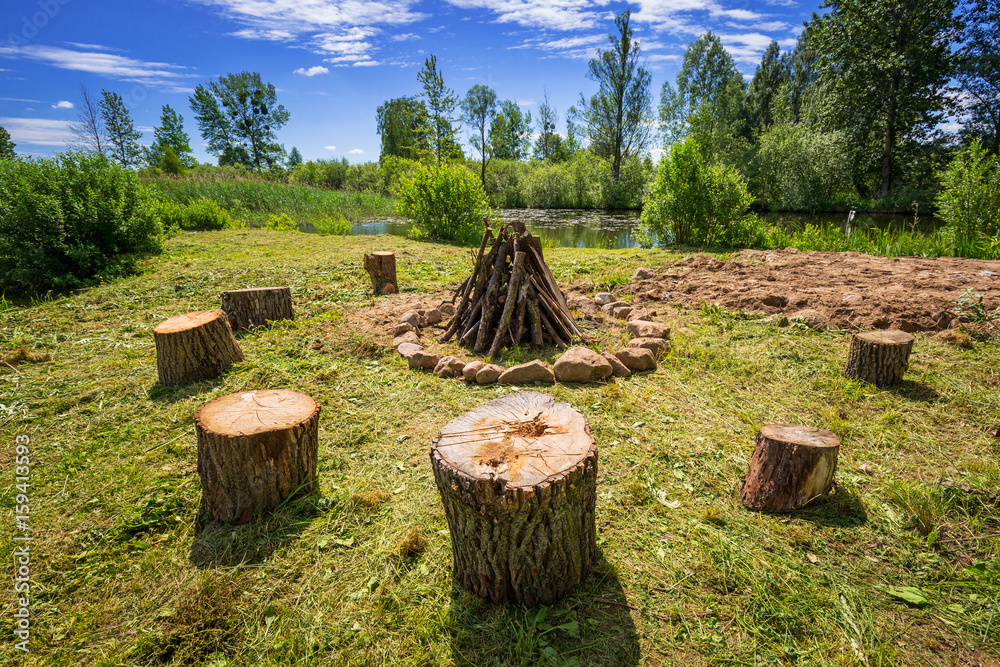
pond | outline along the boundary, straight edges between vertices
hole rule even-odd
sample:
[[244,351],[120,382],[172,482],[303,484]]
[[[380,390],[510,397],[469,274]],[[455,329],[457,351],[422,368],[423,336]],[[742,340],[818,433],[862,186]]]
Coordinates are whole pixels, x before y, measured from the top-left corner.
[[[598,248],[614,249],[640,247],[640,213],[636,211],[616,211],[573,209],[503,209],[496,212],[503,221],[522,220],[531,232],[541,237],[545,244],[557,247]],[[770,213],[763,216],[767,224],[799,227],[805,224],[829,224],[844,225],[848,215],[839,213],[826,214]],[[856,228],[888,228],[894,230],[911,229],[913,216],[894,214],[858,214],[851,223]],[[410,228],[410,222],[399,217],[354,224],[351,235],[369,235],[388,234],[405,236]],[[928,216],[923,216],[916,227],[917,231],[929,232],[940,223]]]

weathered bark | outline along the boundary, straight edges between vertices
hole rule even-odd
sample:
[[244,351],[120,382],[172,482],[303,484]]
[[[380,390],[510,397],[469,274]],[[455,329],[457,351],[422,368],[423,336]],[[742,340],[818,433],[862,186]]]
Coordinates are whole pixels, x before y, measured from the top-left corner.
[[518,294],[524,274],[525,252],[516,252],[511,271],[511,276],[501,317],[489,353],[491,358],[496,356],[511,325],[511,319],[517,309],[517,300]]
[[394,294],[398,292],[395,257],[394,252],[388,251],[376,251],[370,254],[365,254],[363,258],[363,265],[365,270],[369,275],[372,281],[374,295]]
[[431,461],[451,534],[454,577],[468,591],[492,602],[516,602],[527,606],[550,604],[570,593],[589,572],[597,555],[594,512],[596,501],[597,449],[586,418],[566,403],[557,403],[551,396],[525,391],[498,398],[452,421],[443,429],[431,448]]
[[462,298],[446,331],[440,340],[441,343],[446,343],[460,328],[465,309],[470,303],[470,298],[477,283],[477,277],[481,269],[481,261],[486,246],[492,234],[489,224],[488,218],[483,218],[485,230],[478,253],[475,258],[473,272],[465,281],[461,290]]
[[501,268],[506,261],[507,242],[501,242],[495,261],[495,265],[486,290],[482,308],[482,315],[480,327],[474,348],[478,352],[484,352],[488,342],[493,313],[496,303],[496,296],[502,274]]
[[228,316],[231,327],[235,332],[255,326],[264,326],[267,322],[285,319],[294,319],[290,288],[286,287],[265,287],[225,291],[221,293],[222,308]]
[[746,507],[753,510],[776,513],[789,512],[809,505],[828,493],[832,487],[841,439],[830,431],[813,427],[771,424],[762,426],[757,435],[755,449],[741,491],[741,500]]
[[198,449],[198,471],[201,478],[203,507],[218,521],[242,524],[276,508],[287,498],[317,491],[318,428],[320,405],[305,393],[286,390],[261,390],[227,395],[203,405],[195,414]]
[[226,313],[221,309],[188,313],[171,318],[160,323],[153,330],[156,351],[159,382],[164,385],[186,384],[216,377],[225,371],[235,362],[244,361],[244,356],[233,334]]
[[852,338],[845,370],[845,376],[872,384],[879,387],[888,387],[899,383],[908,365],[908,359],[915,339],[905,332],[889,330],[858,333]]

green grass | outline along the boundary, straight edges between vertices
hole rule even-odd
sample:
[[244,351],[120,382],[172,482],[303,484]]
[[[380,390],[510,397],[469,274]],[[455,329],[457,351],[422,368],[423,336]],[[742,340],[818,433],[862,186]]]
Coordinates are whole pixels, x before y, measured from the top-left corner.
[[[139,275],[0,313],[0,363],[3,507],[14,507],[13,444],[17,435],[31,436],[31,655],[15,653],[11,637],[0,644],[0,663],[59,665],[405,665],[990,664],[1000,656],[996,611],[1000,602],[1000,442],[994,437],[1000,406],[996,342],[962,350],[918,334],[906,379],[897,389],[879,390],[842,377],[850,335],[773,325],[722,309],[659,309],[674,325],[674,349],[656,372],[604,384],[537,387],[585,413],[600,448],[597,518],[601,562],[575,594],[548,608],[493,607],[453,588],[448,530],[428,462],[429,442],[449,420],[511,389],[472,386],[410,370],[391,349],[387,326],[370,322],[364,309],[373,305],[361,255],[374,249],[395,251],[402,294],[374,302],[387,315],[395,304],[462,279],[471,262],[467,249],[391,237],[335,237],[252,230],[179,234]],[[319,463],[321,495],[294,501],[258,523],[240,527],[217,525],[201,517],[193,417],[198,406],[227,392],[285,387],[308,392],[322,404]],[[157,322],[183,312],[218,307],[220,290],[263,285],[290,285],[297,318],[240,338],[247,359],[221,378],[176,389],[157,386],[152,328]],[[783,517],[745,511],[737,496],[759,426],[765,423],[802,423],[830,429],[842,437],[837,494],[827,504]],[[607,287],[640,267],[672,263],[682,255],[664,250],[605,251],[553,248],[544,253],[560,283]],[[929,603],[911,607],[892,593],[904,586],[918,587]],[[626,334],[613,328],[599,334],[599,350],[621,344]],[[9,569],[15,544],[6,529],[0,547]]]
[[208,173],[177,177],[163,176],[148,179],[147,183],[166,199],[184,205],[200,198],[213,199],[244,224],[254,227],[263,226],[271,214],[287,214],[297,222],[308,222],[339,214],[353,223],[395,214],[395,201],[373,192],[352,192],[285,183],[248,176],[234,176],[228,172],[218,174]]

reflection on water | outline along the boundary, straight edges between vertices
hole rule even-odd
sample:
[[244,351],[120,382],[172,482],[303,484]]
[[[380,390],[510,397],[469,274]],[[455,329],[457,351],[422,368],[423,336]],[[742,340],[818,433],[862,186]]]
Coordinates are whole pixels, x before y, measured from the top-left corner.
[[[567,209],[504,209],[496,212],[503,221],[522,220],[531,232],[541,237],[545,243],[560,247],[595,248],[632,248],[640,245],[638,236],[640,221],[639,211],[615,211]],[[781,225],[795,230],[807,224],[825,224],[844,225],[848,214],[815,214],[773,213],[762,216],[769,225]],[[913,222],[912,216],[892,214],[857,214],[851,224],[855,229],[888,228],[892,230],[911,229]],[[351,235],[369,235],[388,234],[404,236],[409,232],[410,222],[399,217],[354,224]],[[922,216],[916,227],[916,231],[929,232],[936,228],[941,222],[928,216]]]

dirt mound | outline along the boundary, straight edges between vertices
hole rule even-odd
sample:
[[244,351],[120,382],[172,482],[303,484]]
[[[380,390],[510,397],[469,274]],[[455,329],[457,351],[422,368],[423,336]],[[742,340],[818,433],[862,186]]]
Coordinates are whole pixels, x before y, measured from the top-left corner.
[[950,258],[884,258],[849,252],[802,252],[791,248],[777,251],[744,250],[726,262],[702,255],[686,258],[672,266],[655,269],[653,277],[624,286],[618,292],[631,292],[635,303],[664,301],[690,307],[717,303],[731,310],[798,316],[839,329],[891,328],[906,331],[937,331],[958,326],[956,304],[966,289],[985,295],[985,305],[990,309],[1000,306],[1000,262]]

